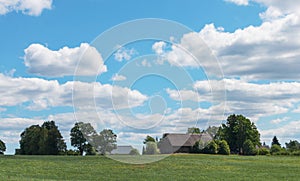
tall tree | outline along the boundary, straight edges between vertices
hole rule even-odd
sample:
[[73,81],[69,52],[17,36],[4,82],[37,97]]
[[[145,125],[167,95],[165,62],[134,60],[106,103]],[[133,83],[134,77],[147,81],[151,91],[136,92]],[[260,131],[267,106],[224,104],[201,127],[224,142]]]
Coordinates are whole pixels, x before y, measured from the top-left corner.
[[156,142],[156,140],[152,137],[148,135],[146,135],[148,136],[144,139],[143,144],[146,144],[148,142]]
[[277,145],[281,146],[281,143],[280,145],[279,141],[275,135],[272,140],[271,146],[276,144]]
[[300,144],[297,140],[293,140],[293,142],[291,139],[289,143],[285,143],[287,150],[292,152],[295,151],[300,150]]
[[20,154],[31,155],[35,155],[43,153],[43,152],[45,149],[43,148],[45,140],[46,139],[43,133],[41,132],[43,132],[42,128],[38,125],[32,125],[24,130],[21,134],[20,147]]
[[[91,148],[93,143],[88,143],[90,142],[88,141],[92,142],[94,136],[98,134],[96,132],[95,130],[91,124],[89,123],[77,122],[79,123],[75,123],[74,127],[72,128],[70,132],[71,140],[71,146],[73,146],[77,148],[82,156],[84,152],[88,152],[94,148]],[[89,141],[88,140],[89,138]]]
[[94,137],[94,142],[96,150],[102,154],[103,155],[104,155],[108,152],[109,154],[112,150],[117,148],[116,140],[117,136],[111,129],[104,129],[98,135]]
[[43,123],[42,128],[43,129],[45,133],[43,133],[47,136],[45,140],[45,144],[46,152],[44,152],[48,155],[56,155],[62,152],[65,152],[66,150],[66,144],[63,139],[63,138],[57,126],[56,126],[54,121],[48,121]]
[[4,154],[5,150],[6,152],[6,147],[5,143],[1,140],[0,141],[0,154]]
[[190,134],[200,134],[201,132],[199,128],[195,127],[190,127],[192,128],[188,128],[187,133]]
[[54,121],[43,122],[45,123],[41,126],[37,125],[33,125],[28,128],[27,128],[21,133],[20,148],[20,154],[31,155],[56,155],[62,152],[66,152],[66,145],[60,132]]
[[226,124],[222,124],[216,136],[216,138],[217,138],[221,140],[226,140],[229,145],[231,152],[243,154],[243,146],[245,141],[248,140],[252,142],[254,146],[259,145],[257,146],[261,145],[260,140],[260,135],[254,123],[253,123],[242,115],[233,115],[235,114],[228,116]]

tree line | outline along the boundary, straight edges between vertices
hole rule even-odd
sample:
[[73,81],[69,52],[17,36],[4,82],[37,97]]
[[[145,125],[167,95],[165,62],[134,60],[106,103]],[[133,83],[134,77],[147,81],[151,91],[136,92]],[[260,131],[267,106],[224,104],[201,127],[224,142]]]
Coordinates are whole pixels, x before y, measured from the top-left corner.
[[116,142],[117,135],[113,133],[113,131],[109,129],[105,129],[98,133],[95,130],[90,123],[77,122],[74,126],[70,131],[71,146],[75,147],[75,150],[70,149],[68,150],[65,142],[59,130],[54,121],[46,121],[41,126],[37,125],[33,125],[25,129],[21,134],[21,140],[19,141],[20,145],[20,149],[16,149],[16,154],[25,155],[82,155],[85,153],[88,155],[95,155],[98,153],[103,155],[110,152],[117,147]]
[[[104,129],[98,133],[97,132],[90,123],[76,122],[70,131],[70,137],[71,145],[75,148],[74,150],[70,149],[68,150],[64,139],[54,121],[47,121],[40,125],[33,125],[25,129],[20,136],[20,149],[16,149],[16,154],[29,155],[83,155],[84,153],[87,155],[95,155],[98,153],[104,155],[117,148],[116,140],[117,136],[111,129]],[[276,136],[272,139],[271,147],[267,146],[265,143],[261,144],[260,139],[260,134],[254,123],[242,115],[237,115],[233,114],[228,117],[225,123],[220,126],[221,127],[210,126],[205,130],[202,131],[198,128],[193,127],[187,129],[187,133],[192,134],[208,133],[214,139],[208,142],[197,141],[192,147],[190,153],[197,153],[220,154],[261,155],[300,155],[300,143],[296,140],[292,140],[288,143],[285,143],[285,147],[280,144]],[[159,146],[160,142],[158,138],[154,138],[148,135],[143,142],[145,145],[142,150],[142,154],[160,154]],[[0,154],[3,154],[7,150],[4,142],[0,140]],[[139,154],[138,150],[134,149],[131,154]]]
[[[300,155],[300,143],[296,140],[292,140],[291,139],[289,143],[285,143],[286,147],[281,147],[281,146],[276,136],[274,136],[271,144],[271,148],[265,144],[266,143],[261,144],[260,139],[260,134],[256,127],[254,123],[247,118],[242,115],[237,115],[233,114],[227,117],[226,123],[222,124],[220,127],[210,126],[205,130],[201,131],[199,128],[191,127],[193,128],[188,128],[187,133],[192,134],[209,133],[212,137],[214,139],[208,142],[197,141],[192,147],[190,153],[218,154],[222,154],[227,155],[231,154],[250,155]],[[145,147],[143,147],[143,154],[159,154],[159,149],[160,141],[148,135],[144,141]]]

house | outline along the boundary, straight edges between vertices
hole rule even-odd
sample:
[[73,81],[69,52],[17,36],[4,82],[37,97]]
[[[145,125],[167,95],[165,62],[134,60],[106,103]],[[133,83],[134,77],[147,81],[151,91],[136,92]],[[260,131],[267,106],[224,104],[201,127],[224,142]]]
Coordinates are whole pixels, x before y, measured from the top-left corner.
[[210,134],[206,133],[196,134],[185,134],[165,133],[158,146],[162,154],[179,153],[190,153],[195,143],[200,140],[205,143],[210,141],[213,139]]
[[130,146],[117,146],[117,148],[111,151],[111,154],[125,155],[129,155],[131,151],[132,149],[133,151],[133,147],[129,145]]

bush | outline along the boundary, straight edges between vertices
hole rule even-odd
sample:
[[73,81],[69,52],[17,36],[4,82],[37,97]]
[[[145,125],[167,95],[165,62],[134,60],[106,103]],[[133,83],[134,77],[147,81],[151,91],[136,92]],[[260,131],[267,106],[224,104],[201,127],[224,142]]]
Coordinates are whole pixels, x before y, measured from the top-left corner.
[[140,155],[139,151],[136,149],[132,149],[129,154],[132,155]]
[[209,142],[207,146],[202,150],[202,153],[211,154],[216,154],[218,151],[218,146],[214,140],[210,142]]
[[152,141],[146,143],[146,147],[145,154],[151,155],[154,154],[159,154],[160,153],[157,147],[157,143],[155,142],[150,142]]
[[218,154],[227,155],[231,154],[230,153],[230,148],[226,140],[221,140],[223,141],[219,141],[218,144]]
[[279,145],[275,144],[273,144],[270,150],[270,153],[273,155],[280,155],[280,153],[282,149]]
[[79,156],[80,154],[80,152],[79,151],[75,151],[71,149],[69,150],[67,150],[66,153],[67,155],[74,156]]
[[249,139],[245,141],[243,145],[243,154],[246,155],[256,155],[257,153],[257,151],[254,145],[251,140],[249,140]]
[[258,155],[270,155],[270,150],[266,148],[262,147],[258,149]]
[[295,151],[291,153],[291,155],[296,156],[300,156],[300,150],[296,151]]

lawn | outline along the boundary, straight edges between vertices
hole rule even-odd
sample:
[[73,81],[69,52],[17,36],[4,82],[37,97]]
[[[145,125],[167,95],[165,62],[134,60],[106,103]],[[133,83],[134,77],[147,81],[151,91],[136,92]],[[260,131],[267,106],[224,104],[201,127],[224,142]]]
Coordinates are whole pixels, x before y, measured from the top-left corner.
[[0,180],[300,180],[300,157],[284,156],[238,156],[234,155],[230,156],[210,155],[173,155],[157,162],[146,164],[131,164],[121,163],[105,157],[99,156],[82,157],[70,156],[0,156]]

